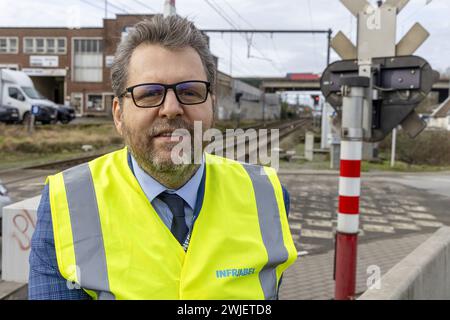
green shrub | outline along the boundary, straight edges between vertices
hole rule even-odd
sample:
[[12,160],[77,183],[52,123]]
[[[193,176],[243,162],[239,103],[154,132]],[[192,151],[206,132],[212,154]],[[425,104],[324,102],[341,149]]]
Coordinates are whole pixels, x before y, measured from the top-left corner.
[[[450,165],[450,132],[441,130],[431,131],[424,131],[414,139],[409,138],[404,131],[400,130],[397,135],[396,150],[396,158],[399,160],[412,165],[430,165],[441,166]],[[381,151],[388,152],[390,153],[392,138],[390,134],[379,146]]]

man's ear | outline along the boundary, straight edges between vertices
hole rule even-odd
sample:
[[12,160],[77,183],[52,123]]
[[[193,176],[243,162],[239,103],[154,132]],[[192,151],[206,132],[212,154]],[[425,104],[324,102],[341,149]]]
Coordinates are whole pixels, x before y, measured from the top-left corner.
[[116,129],[121,136],[122,136],[122,121],[123,105],[123,103],[121,107],[119,99],[120,98],[114,97],[113,102],[112,109],[112,113]]

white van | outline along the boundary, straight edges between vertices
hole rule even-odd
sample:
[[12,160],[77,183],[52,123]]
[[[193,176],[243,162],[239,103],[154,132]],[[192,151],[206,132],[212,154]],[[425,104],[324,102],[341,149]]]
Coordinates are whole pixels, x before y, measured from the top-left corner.
[[0,105],[12,106],[19,110],[19,121],[27,121],[31,115],[31,110],[32,106],[39,106],[39,112],[36,116],[36,121],[40,121],[43,123],[57,122],[57,108],[55,104],[41,95],[35,88],[31,79],[25,72],[6,69],[0,69]]

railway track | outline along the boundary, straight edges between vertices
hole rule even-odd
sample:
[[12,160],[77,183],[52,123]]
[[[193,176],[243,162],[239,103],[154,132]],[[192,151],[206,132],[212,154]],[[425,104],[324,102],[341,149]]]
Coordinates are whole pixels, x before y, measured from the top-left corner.
[[[52,172],[58,172],[64,170],[82,163],[85,163],[105,154],[104,152],[102,153],[95,153],[80,157],[58,161],[50,162],[42,164],[29,166],[16,169],[6,170],[0,172],[0,177],[2,177],[2,182],[7,186],[11,184],[46,176]],[[244,131],[248,129],[268,129],[269,134],[267,144],[273,143],[270,136],[270,129],[279,129],[279,138],[281,139],[287,136],[300,127],[308,123],[309,119],[301,119],[287,122],[285,121],[276,121],[268,122],[242,128]],[[245,156],[248,158],[249,153],[258,151],[256,149],[249,149]],[[242,143],[248,143],[252,141],[247,139]],[[22,174],[28,170],[31,174]],[[236,149],[239,144],[234,142]],[[231,145],[227,145],[224,147],[234,147]]]

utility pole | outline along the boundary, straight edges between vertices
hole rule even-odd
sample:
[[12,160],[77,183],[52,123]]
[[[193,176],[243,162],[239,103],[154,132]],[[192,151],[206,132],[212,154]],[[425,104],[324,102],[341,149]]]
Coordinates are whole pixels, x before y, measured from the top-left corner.
[[108,0],[105,0],[105,19],[109,18],[108,17],[108,8],[107,10],[108,4]]
[[391,151],[391,162],[390,166],[393,167],[395,166],[396,148],[397,129],[398,128],[394,128],[392,132],[392,136]]
[[229,70],[230,74],[230,77],[232,77],[233,60],[233,35],[234,34],[230,33],[230,67],[229,65],[230,72]]
[[[424,124],[417,116],[414,110],[430,91],[436,75],[429,65],[424,59],[411,55],[428,38],[428,33],[420,24],[416,24],[404,37],[400,42],[396,45],[396,31],[397,15],[410,0],[396,0],[378,1],[375,8],[367,0],[339,0],[358,19],[357,36],[357,47],[340,31],[331,42],[333,49],[345,60],[333,63],[322,74],[321,89],[327,100],[341,116],[341,139],[338,217],[337,221],[334,277],[335,281],[335,300],[355,299],[357,256],[357,243],[359,228],[359,202],[361,186],[361,163],[363,152],[363,142],[379,142],[400,123],[412,138],[423,130]],[[405,101],[397,96],[408,95]],[[386,78],[393,79],[392,83],[386,83]]]
[[236,129],[239,128],[240,124],[241,116],[241,101],[243,94],[242,92],[239,92],[235,93],[235,101],[237,104],[237,110]]
[[173,15],[177,15],[176,14],[175,0],[165,0],[163,14],[164,18],[165,17]]
[[264,91],[263,90],[261,94],[262,106],[262,120],[265,127],[265,116],[266,100],[266,95]]

